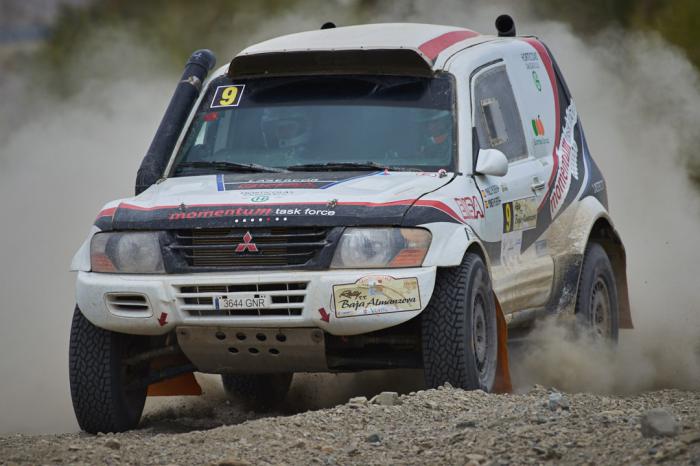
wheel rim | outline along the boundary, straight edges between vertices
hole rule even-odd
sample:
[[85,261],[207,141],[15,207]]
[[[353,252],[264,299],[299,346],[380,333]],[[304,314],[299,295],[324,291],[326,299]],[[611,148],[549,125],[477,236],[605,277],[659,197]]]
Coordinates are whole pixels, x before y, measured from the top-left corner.
[[487,374],[489,368],[488,339],[488,325],[486,317],[486,304],[482,294],[478,293],[475,297],[473,309],[473,314],[472,331],[474,351],[477,369],[482,380]]
[[595,334],[602,337],[606,337],[610,335],[611,310],[609,289],[603,278],[598,276],[593,284],[591,291],[590,307],[591,323],[594,330]]

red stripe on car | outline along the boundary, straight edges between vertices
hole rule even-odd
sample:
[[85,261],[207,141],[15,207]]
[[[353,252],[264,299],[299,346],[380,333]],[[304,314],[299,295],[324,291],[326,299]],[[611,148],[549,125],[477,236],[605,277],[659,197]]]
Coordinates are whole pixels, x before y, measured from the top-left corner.
[[436,37],[420,45],[418,48],[429,60],[434,61],[442,51],[460,41],[475,37],[479,35],[477,32],[469,30],[460,30],[446,33]]

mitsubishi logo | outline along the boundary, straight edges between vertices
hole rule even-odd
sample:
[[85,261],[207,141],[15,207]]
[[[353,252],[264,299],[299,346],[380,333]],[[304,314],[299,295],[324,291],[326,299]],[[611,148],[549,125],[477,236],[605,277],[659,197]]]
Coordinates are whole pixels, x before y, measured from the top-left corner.
[[235,252],[239,253],[247,251],[254,252],[258,252],[258,248],[257,248],[256,244],[251,242],[253,238],[248,230],[243,237],[243,243],[238,244],[236,247]]

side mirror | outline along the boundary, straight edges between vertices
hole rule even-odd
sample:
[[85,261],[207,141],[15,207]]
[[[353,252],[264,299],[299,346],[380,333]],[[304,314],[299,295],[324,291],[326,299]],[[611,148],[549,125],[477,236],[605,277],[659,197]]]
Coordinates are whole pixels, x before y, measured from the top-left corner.
[[508,170],[508,161],[504,153],[496,149],[480,149],[477,158],[476,173],[482,175],[503,176],[507,174]]

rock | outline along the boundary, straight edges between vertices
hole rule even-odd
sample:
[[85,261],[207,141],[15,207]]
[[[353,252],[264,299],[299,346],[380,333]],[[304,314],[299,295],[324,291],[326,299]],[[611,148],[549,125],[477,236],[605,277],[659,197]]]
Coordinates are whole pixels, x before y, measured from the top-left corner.
[[78,451],[82,449],[82,447],[76,444],[72,444],[68,446],[68,450],[71,451]]
[[382,439],[382,436],[378,433],[372,433],[365,438],[368,443],[377,444],[381,443]]
[[365,405],[369,402],[367,398],[363,396],[358,396],[360,397],[354,397],[350,399],[348,403],[352,405]]
[[111,449],[117,450],[121,448],[121,443],[116,439],[112,439],[105,440],[104,446]]
[[688,445],[700,442],[700,431],[695,431],[693,432],[688,432],[681,435],[680,435],[678,439],[682,442]]
[[551,411],[556,411],[559,409],[567,410],[570,408],[570,404],[567,398],[559,392],[551,392],[548,397],[548,401],[547,405]]
[[400,400],[397,392],[382,392],[372,398],[368,403],[385,406],[393,406],[402,404],[402,401]]
[[468,420],[463,420],[457,423],[455,427],[459,429],[469,428],[473,428],[477,426],[477,424],[475,420],[467,419]]
[[673,415],[663,408],[654,408],[644,413],[641,418],[641,432],[644,437],[659,437],[657,436],[673,437],[677,435],[679,431],[679,424]]
[[477,454],[466,454],[465,459],[469,461],[467,462],[472,462],[478,464],[486,461],[487,458],[483,455]]
[[234,458],[230,458],[216,463],[215,462],[216,466],[252,466],[252,464],[246,461]]

